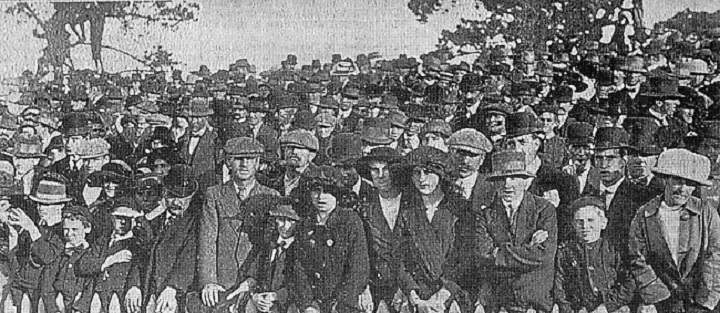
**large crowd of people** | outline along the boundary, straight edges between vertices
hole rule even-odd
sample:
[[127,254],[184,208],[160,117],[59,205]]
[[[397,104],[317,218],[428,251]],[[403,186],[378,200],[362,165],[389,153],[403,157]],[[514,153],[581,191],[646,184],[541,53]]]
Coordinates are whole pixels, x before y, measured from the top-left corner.
[[118,75],[77,70],[47,83],[23,76],[18,116],[0,109],[0,261],[10,280],[3,290],[3,309],[19,312],[89,312],[94,301],[102,312],[300,312],[304,313],[393,312],[595,312],[714,312],[720,297],[720,114],[720,39],[664,42],[621,54],[615,45],[592,42],[531,47],[495,46],[472,63],[451,64],[437,57],[383,59],[373,54],[347,58],[334,54],[330,62],[298,66],[296,55],[288,55],[279,69],[259,73],[245,58],[213,73],[205,66],[185,76],[181,71]]

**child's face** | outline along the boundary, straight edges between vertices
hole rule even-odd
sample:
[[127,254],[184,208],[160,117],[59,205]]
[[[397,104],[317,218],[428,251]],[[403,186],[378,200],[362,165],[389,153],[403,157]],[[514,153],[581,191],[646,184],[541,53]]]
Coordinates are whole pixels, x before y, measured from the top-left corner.
[[293,233],[297,223],[297,221],[284,217],[275,217],[275,224],[279,234],[283,238],[289,238],[293,237]]
[[606,228],[607,224],[607,219],[604,215],[602,210],[593,206],[588,206],[581,208],[575,212],[573,224],[577,237],[584,242],[591,243],[597,241],[600,237],[602,230]]
[[132,218],[123,216],[113,216],[114,234],[119,235],[124,235],[128,233],[132,228],[133,227]]
[[91,228],[84,226],[82,221],[72,218],[64,218],[62,223],[63,227],[63,233],[65,242],[70,244],[74,246],[80,244],[85,241],[86,235],[90,232]]

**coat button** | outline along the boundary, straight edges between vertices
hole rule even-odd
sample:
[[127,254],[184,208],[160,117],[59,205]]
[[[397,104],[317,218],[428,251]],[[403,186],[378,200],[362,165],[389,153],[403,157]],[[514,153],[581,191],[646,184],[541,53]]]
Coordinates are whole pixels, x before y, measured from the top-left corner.
[[320,279],[321,276],[320,273],[316,272],[315,275],[316,278],[319,279]]
[[588,270],[592,271],[596,269],[592,266],[588,266]]
[[72,268],[72,264],[68,264],[68,268]]
[[324,268],[326,267],[326,263],[324,262],[320,265]]

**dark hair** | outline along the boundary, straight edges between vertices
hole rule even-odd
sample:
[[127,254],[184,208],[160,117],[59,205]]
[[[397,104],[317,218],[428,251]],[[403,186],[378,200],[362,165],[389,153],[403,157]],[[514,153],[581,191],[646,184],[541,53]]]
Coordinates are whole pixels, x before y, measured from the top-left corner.
[[65,219],[73,221],[78,221],[82,222],[83,226],[86,228],[91,228],[92,226],[92,222],[84,215],[78,212],[64,212],[62,215],[62,219],[65,220]]

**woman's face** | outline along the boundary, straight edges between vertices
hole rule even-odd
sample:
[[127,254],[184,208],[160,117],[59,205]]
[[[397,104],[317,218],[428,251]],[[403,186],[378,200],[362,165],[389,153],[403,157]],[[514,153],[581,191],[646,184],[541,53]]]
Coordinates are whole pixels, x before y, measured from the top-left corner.
[[412,178],[413,183],[416,189],[423,195],[428,195],[435,191],[439,185],[440,179],[439,175],[436,174],[423,167],[417,167],[413,169]]
[[114,198],[116,194],[116,191],[119,186],[120,185],[116,182],[105,182],[103,185],[103,190],[108,197],[110,198]]

